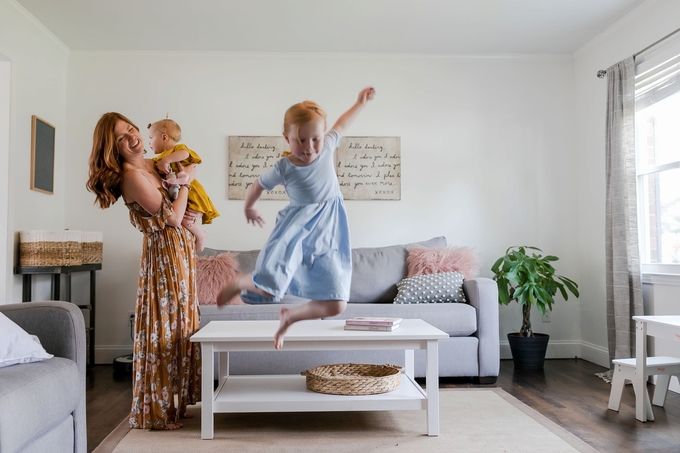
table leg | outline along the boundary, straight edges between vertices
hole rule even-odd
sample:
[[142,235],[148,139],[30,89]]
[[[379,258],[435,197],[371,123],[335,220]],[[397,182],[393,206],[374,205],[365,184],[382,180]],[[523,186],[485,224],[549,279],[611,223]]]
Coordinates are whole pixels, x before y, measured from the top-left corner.
[[640,320],[636,320],[636,364],[635,373],[636,387],[640,390],[635,393],[636,403],[635,407],[637,420],[644,422],[654,420],[653,412],[651,412],[651,406],[646,388],[647,374],[646,369],[647,347],[647,324]]
[[52,274],[52,300],[58,301],[61,300],[60,297],[60,289],[61,275],[59,274]]
[[207,342],[201,342],[202,364],[202,384],[201,407],[201,439],[213,439],[214,435],[214,417],[213,410],[214,390],[213,386],[214,366],[214,358],[213,343]]
[[229,375],[229,353],[230,352],[227,351],[218,353],[218,387],[222,385]]
[[414,380],[415,372],[414,350],[405,350],[405,367],[404,374],[408,376]]
[[426,357],[426,381],[427,403],[427,414],[428,436],[439,436],[439,387],[438,358],[438,344],[437,340],[431,340],[427,342]]
[[32,274],[23,274],[22,291],[22,302],[30,302],[32,296],[31,292],[32,292]]
[[65,300],[69,302],[72,302],[71,293],[71,284],[72,282],[71,277],[71,273],[69,272],[65,274]]

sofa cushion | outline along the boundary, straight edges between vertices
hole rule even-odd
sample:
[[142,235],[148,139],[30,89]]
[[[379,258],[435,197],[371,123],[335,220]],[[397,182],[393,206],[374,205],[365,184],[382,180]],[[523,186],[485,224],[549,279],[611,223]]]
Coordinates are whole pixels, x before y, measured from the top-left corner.
[[470,279],[476,277],[478,270],[478,256],[471,247],[458,247],[430,248],[417,246],[409,249],[407,259],[408,277],[426,274],[433,274],[447,272],[459,272],[463,274],[465,279]]
[[394,300],[394,304],[444,303],[455,302],[466,302],[465,295],[463,291],[463,274],[459,272],[443,272],[443,273],[419,275],[403,279],[397,284],[398,294]]
[[41,362],[16,365],[0,369],[0,408],[0,451],[20,451],[23,445],[63,423],[76,408],[83,391],[77,365],[74,361],[59,357],[54,357]]
[[366,303],[383,302],[392,303],[397,294],[396,284],[407,275],[407,267],[406,260],[409,248],[416,246],[435,248],[442,248],[446,246],[446,238],[442,236],[421,242],[383,247],[359,248],[352,249],[352,278],[349,303]]
[[474,334],[477,330],[477,313],[475,308],[466,303],[447,303],[445,304],[348,304],[346,310],[339,315],[328,319],[346,319],[357,317],[377,316],[382,317],[399,317],[405,319],[421,319],[453,337],[462,337]]
[[202,256],[216,256],[226,252],[233,253],[238,263],[238,268],[241,272],[250,273],[254,271],[256,261],[260,250],[240,251],[231,251],[209,248],[207,247],[197,255]]
[[[207,256],[198,256],[196,262],[196,278],[197,292],[199,304],[203,305],[216,304],[216,299],[221,289],[231,282],[238,271],[238,263],[233,253],[226,252],[217,255]],[[231,304],[242,303],[238,294],[227,303]]]

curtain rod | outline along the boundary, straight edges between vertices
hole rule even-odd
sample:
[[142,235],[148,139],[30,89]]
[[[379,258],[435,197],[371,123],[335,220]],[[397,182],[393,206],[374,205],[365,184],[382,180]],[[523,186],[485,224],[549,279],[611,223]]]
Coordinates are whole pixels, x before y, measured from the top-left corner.
[[[634,54],[633,55],[634,58],[646,51],[674,35],[679,32],[680,32],[680,28],[679,28],[674,31],[658,40],[640,51]],[[604,78],[606,75],[606,70],[599,70],[597,73],[597,77],[600,78]]]

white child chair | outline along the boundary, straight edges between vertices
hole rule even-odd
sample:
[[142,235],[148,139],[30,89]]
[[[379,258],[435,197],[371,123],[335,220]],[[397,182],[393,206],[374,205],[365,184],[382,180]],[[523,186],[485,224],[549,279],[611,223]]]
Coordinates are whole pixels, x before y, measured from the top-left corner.
[[[664,406],[670,380],[673,375],[680,376],[680,358],[658,356],[660,357],[647,357],[647,376],[657,375],[657,381],[653,399],[649,405],[650,398],[647,398],[648,405],[645,409],[648,415],[648,419],[653,420],[653,416],[651,404],[662,407]],[[637,394],[639,390],[635,380],[636,358],[613,359],[614,369],[608,407],[611,410],[618,411],[619,409],[623,390],[626,380],[633,382],[634,392]],[[643,391],[647,392],[646,385]]]

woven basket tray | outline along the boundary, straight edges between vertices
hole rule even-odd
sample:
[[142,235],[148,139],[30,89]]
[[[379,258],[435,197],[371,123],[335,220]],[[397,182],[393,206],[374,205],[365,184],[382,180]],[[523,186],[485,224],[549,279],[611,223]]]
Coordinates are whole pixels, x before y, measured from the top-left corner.
[[102,263],[103,249],[103,232],[82,232],[82,264],[97,264]]
[[19,262],[20,266],[73,266],[82,264],[81,231],[63,230],[50,231],[48,230],[29,230],[20,232],[20,257]]
[[302,372],[301,374],[306,377],[306,385],[308,389],[320,393],[340,395],[369,395],[389,392],[394,390],[400,385],[400,377],[403,367],[388,364],[382,365],[348,363],[350,364],[339,364],[318,366]]

